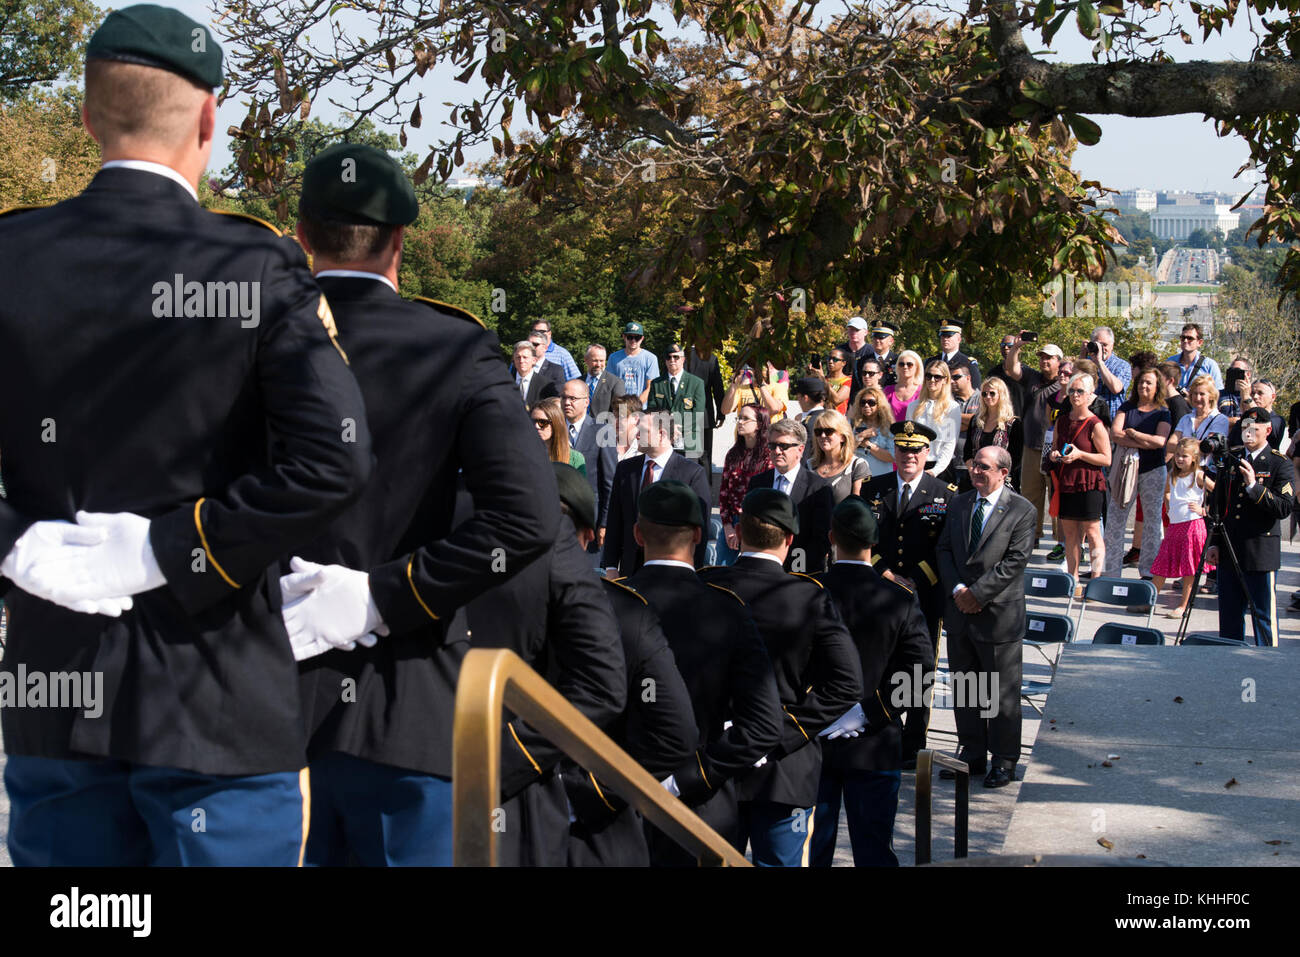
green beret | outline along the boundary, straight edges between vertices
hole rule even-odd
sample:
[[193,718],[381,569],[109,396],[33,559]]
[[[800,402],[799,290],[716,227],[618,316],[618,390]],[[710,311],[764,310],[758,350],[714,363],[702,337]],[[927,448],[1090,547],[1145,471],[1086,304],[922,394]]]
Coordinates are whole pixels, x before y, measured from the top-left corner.
[[742,501],[742,513],[766,523],[776,525],[791,534],[799,534],[799,519],[793,501],[786,493],[767,488],[759,488],[748,492]]
[[595,495],[589,483],[577,470],[565,463],[552,462],[561,502],[567,507],[575,525],[595,530],[596,525],[595,513],[596,509]]
[[878,525],[873,512],[865,500],[858,495],[850,495],[837,505],[832,512],[832,527],[836,530],[841,530],[865,545],[875,545],[878,541]]
[[308,162],[303,173],[300,207],[312,216],[353,225],[378,225],[387,226],[408,225],[417,218],[419,209],[412,184],[398,163],[383,151],[366,145],[343,143],[326,148]]
[[207,28],[177,10],[153,4],[140,4],[111,12],[90,39],[86,53],[87,60],[97,59],[133,63],[168,70],[192,80],[211,90],[222,86],[222,50]]
[[908,420],[901,421],[893,423],[890,427],[890,431],[894,438],[894,447],[912,450],[927,449],[938,434],[928,426]]
[[637,506],[639,515],[651,523],[668,526],[693,526],[703,528],[704,522],[699,496],[686,484],[673,480],[662,480],[653,484],[639,495]]

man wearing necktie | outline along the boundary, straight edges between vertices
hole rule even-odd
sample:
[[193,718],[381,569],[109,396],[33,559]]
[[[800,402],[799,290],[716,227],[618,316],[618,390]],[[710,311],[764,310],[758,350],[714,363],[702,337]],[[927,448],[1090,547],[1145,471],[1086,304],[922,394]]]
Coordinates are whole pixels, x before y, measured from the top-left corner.
[[622,379],[611,374],[606,370],[607,356],[605,347],[596,342],[588,346],[585,355],[585,362],[587,369],[586,383],[589,397],[589,414],[598,420],[609,411],[613,397],[625,395],[625,386]]
[[[673,446],[691,458],[699,458],[703,453],[703,435],[706,409],[705,396],[705,382],[685,371],[685,351],[679,343],[672,343],[665,357],[666,374],[652,381],[646,407],[646,411],[666,411],[672,413],[675,429]],[[705,463],[706,467],[711,470],[711,463]]]
[[[996,789],[1015,781],[1015,768],[1020,754],[1022,647],[1025,625],[1024,571],[1032,550],[1036,512],[1032,504],[1005,485],[1012,463],[1008,451],[992,445],[977,451],[969,470],[974,490],[959,495],[949,509],[949,518],[937,546],[940,575],[947,597],[946,621],[950,678],[956,699],[955,712],[960,748],[959,758],[968,764],[972,774],[988,773],[983,786]],[[994,763],[988,769],[987,756],[991,751]]]
[[1240,459],[1221,468],[1215,490],[1215,510],[1223,519],[1222,531],[1210,540],[1207,563],[1231,562],[1219,538],[1225,534],[1236,556],[1242,580],[1230,568],[1218,574],[1220,635],[1226,638],[1244,640],[1244,616],[1250,609],[1241,585],[1243,581],[1257,612],[1252,629],[1256,645],[1277,646],[1275,579],[1281,558],[1280,520],[1291,513],[1294,501],[1295,468],[1289,458],[1272,449],[1268,441],[1272,426],[1270,415],[1263,407],[1245,411],[1240,421],[1244,448],[1238,449]]
[[799,527],[785,561],[785,570],[811,573],[824,570],[829,558],[829,533],[834,500],[829,482],[813,470],[802,466],[802,457],[806,444],[807,434],[802,424],[789,419],[783,419],[769,427],[768,444],[774,467],[751,477],[747,489],[769,488],[784,492],[793,500],[799,515]]

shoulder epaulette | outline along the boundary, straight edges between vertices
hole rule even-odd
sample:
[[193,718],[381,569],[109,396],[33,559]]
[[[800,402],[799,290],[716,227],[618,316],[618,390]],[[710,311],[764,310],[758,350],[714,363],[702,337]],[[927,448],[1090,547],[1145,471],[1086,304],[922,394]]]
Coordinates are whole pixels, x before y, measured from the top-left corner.
[[642,604],[648,605],[648,601],[636,591],[629,586],[622,584],[624,579],[611,580],[606,578],[601,578],[607,585],[614,587],[633,596],[642,602]]
[[47,208],[50,204],[37,204],[35,205],[18,205],[0,209],[0,217],[30,211]]
[[814,583],[820,590],[824,587],[820,581],[813,577],[804,573],[791,571],[789,574],[802,577]]
[[458,318],[469,320],[484,328],[488,328],[477,316],[461,307],[426,297],[420,296],[410,296],[407,301],[422,303],[450,313]]
[[744,600],[737,594],[733,591],[723,586],[712,583],[705,583],[710,587],[731,596],[743,606],[745,606]]
[[244,212],[212,209],[209,212],[242,220],[259,225],[269,230],[279,237],[285,235],[282,231],[268,221]]

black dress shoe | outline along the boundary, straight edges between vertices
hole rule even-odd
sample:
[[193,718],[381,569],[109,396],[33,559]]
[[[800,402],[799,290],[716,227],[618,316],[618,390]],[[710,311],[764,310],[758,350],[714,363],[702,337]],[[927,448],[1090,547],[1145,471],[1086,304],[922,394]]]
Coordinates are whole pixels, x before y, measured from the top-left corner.
[[1007,765],[1000,763],[995,763],[988,773],[983,782],[984,788],[1002,788],[1015,781],[1015,765]]
[[[971,775],[984,774],[987,767],[986,758],[975,759],[968,751],[963,750],[956,757],[967,764]],[[940,779],[951,780],[956,779],[956,772],[946,768],[942,768],[939,773]]]

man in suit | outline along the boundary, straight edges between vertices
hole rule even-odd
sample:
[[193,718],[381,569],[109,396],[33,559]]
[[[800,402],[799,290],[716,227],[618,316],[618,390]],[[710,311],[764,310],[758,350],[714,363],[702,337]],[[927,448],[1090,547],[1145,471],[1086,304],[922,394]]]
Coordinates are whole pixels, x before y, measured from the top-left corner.
[[804,426],[787,418],[771,425],[768,432],[768,443],[775,467],[753,476],[748,483],[748,490],[774,488],[790,496],[799,514],[799,525],[793,545],[785,559],[785,569],[802,572],[817,572],[825,569],[829,556],[829,541],[827,537],[834,500],[829,482],[801,464],[807,436]]
[[[583,455],[586,466],[586,478],[596,496],[597,507],[595,528],[605,527],[618,459],[616,432],[612,425],[602,425],[588,414],[589,398],[586,384],[580,379],[570,379],[563,384],[562,407],[568,425],[571,447]],[[593,540],[591,548],[596,547]]]
[[[863,485],[861,496],[869,505],[879,526],[879,545],[871,558],[879,573],[915,593],[923,613],[931,643],[931,653],[925,680],[929,684],[937,659],[945,596],[938,574],[936,547],[958,488],[924,471],[930,445],[936,434],[929,427],[908,421],[893,424],[895,471],[871,479]],[[902,747],[905,770],[914,770],[917,752],[925,746],[931,709],[914,698],[906,710]]]
[[515,385],[524,404],[529,407],[542,399],[558,396],[558,389],[553,379],[537,371],[535,367],[536,359],[533,343],[526,341],[520,341],[515,344],[513,356],[513,369]]
[[962,339],[962,324],[958,319],[954,318],[943,323],[938,330],[940,353],[926,360],[926,366],[937,360],[943,360],[952,371],[960,367],[969,371],[972,390],[978,390],[981,380],[980,370],[976,361],[961,351]]
[[[1241,418],[1243,447],[1239,450],[1240,461],[1221,470],[1214,492],[1216,509],[1223,519],[1222,531],[1234,549],[1246,587],[1260,616],[1252,626],[1256,645],[1277,646],[1275,578],[1281,562],[1280,520],[1291,514],[1295,496],[1295,470],[1291,461],[1268,444],[1272,426],[1270,412],[1259,407],[1244,412]],[[1236,574],[1229,568],[1218,574],[1220,635],[1244,641],[1243,617],[1250,609]],[[1212,542],[1207,561],[1217,565],[1223,557],[1218,540]]]
[[[550,557],[560,517],[552,470],[500,362],[498,340],[470,314],[441,303],[403,300],[396,291],[406,226],[419,214],[414,189],[399,165],[380,149],[341,143],[314,156],[304,169],[298,235],[334,308],[342,338],[350,346],[375,440],[376,472],[360,500],[294,555],[291,573],[281,578],[285,620],[302,668],[301,688],[311,740],[309,755],[315,801],[306,858],[320,864],[358,860],[369,866],[450,863],[451,711],[465,640],[450,627],[459,608],[525,570],[539,555]],[[617,691],[620,701],[604,705],[607,716],[621,707],[622,665],[615,642],[607,643],[606,697]],[[599,648],[610,622],[606,616],[582,633]],[[466,491],[465,520],[454,522],[458,476]],[[601,714],[598,692],[592,713]]]
[[[665,785],[728,841],[739,840],[734,777],[748,771],[778,745],[784,720],[770,659],[744,602],[729,589],[703,583],[690,563],[706,523],[696,494],[685,485],[669,480],[655,483],[640,496],[635,533],[646,554],[646,564],[625,582],[646,599],[658,614],[693,703],[697,734],[688,759],[676,766]],[[652,860],[658,865],[685,865],[693,863],[675,843],[653,829],[651,835]]]
[[[680,449],[691,459],[699,460],[703,453],[702,436],[706,410],[704,381],[685,371],[685,351],[679,343],[672,343],[665,356],[666,374],[651,382],[646,411],[666,411],[672,414],[675,431],[681,434],[674,441],[674,447]],[[711,461],[707,466],[711,475]]]
[[584,380],[590,399],[589,413],[598,420],[609,413],[611,400],[615,396],[624,395],[626,390],[622,379],[613,375],[606,370],[607,357],[605,346],[598,344],[591,344],[586,351],[585,358],[587,374]]
[[916,694],[923,690],[916,677],[932,666],[933,657],[925,621],[915,597],[909,589],[878,575],[872,567],[872,548],[878,539],[878,525],[870,507],[858,496],[848,496],[833,511],[831,536],[838,557],[832,568],[816,577],[831,595],[856,645],[863,676],[863,697],[857,709],[864,724],[860,730],[833,727],[824,732],[822,768],[811,851],[811,866],[831,867],[838,834],[839,808],[843,801],[856,866],[899,866],[891,845],[902,769],[901,711],[896,705],[906,690]]
[[720,407],[726,392],[721,376],[718,358],[710,351],[700,353],[701,345],[697,343],[687,354],[686,371],[700,379],[705,383],[706,408],[703,445],[705,468],[711,471],[713,460],[713,439],[714,431],[724,418],[720,413]]
[[[703,515],[710,510],[711,492],[707,477],[702,467],[673,449],[671,440],[673,421],[667,412],[642,412],[637,421],[639,447],[648,450],[618,463],[611,493],[604,539],[603,563],[608,577],[629,576],[639,569],[644,559],[643,548],[636,542],[633,530],[637,515],[637,502],[640,494],[657,481],[670,478],[688,485],[700,499]],[[694,551],[696,567],[705,564],[705,543],[701,540]]]
[[[1014,781],[1021,745],[1021,713],[1022,643],[1025,627],[1025,598],[1023,574],[1032,551],[1036,513],[1032,504],[1005,485],[1013,463],[1007,450],[994,446],[977,451],[969,471],[974,490],[959,495],[951,508],[937,547],[942,585],[948,592],[946,614],[949,666],[956,702],[955,712],[961,757],[974,775],[989,770],[983,786],[1000,788]],[[992,767],[987,766],[987,754],[993,753]]]
[[794,505],[787,494],[771,489],[755,489],[743,499],[740,529],[742,553],[734,565],[701,570],[702,580],[733,590],[747,605],[770,656],[785,717],[779,744],[760,765],[738,780],[740,836],[735,845],[741,852],[751,843],[756,866],[807,866],[821,766],[820,732],[861,704],[862,676],[854,645],[829,593],[813,577],[784,571],[782,564],[801,523]]
[[11,860],[19,866],[295,865],[306,836],[306,742],[297,705],[295,662],[280,614],[273,561],[302,544],[361,494],[371,471],[370,432],[360,391],[337,340],[332,315],[297,245],[260,221],[205,212],[196,196],[217,133],[214,88],[222,86],[222,53],[208,29],[173,9],[141,4],[109,13],[88,43],[83,110],[87,128],[103,149],[103,166],[83,193],[49,208],[23,211],[1,218],[0,377],[6,412],[0,421],[7,498],[0,502],[0,546],[11,621],[0,676],[7,685],[20,673],[95,677],[94,699],[70,706],[2,707]]
[[557,357],[547,354],[549,338],[546,333],[536,330],[529,333],[528,339],[534,350],[534,371],[551,380],[555,386],[557,396],[566,378],[562,361]]

